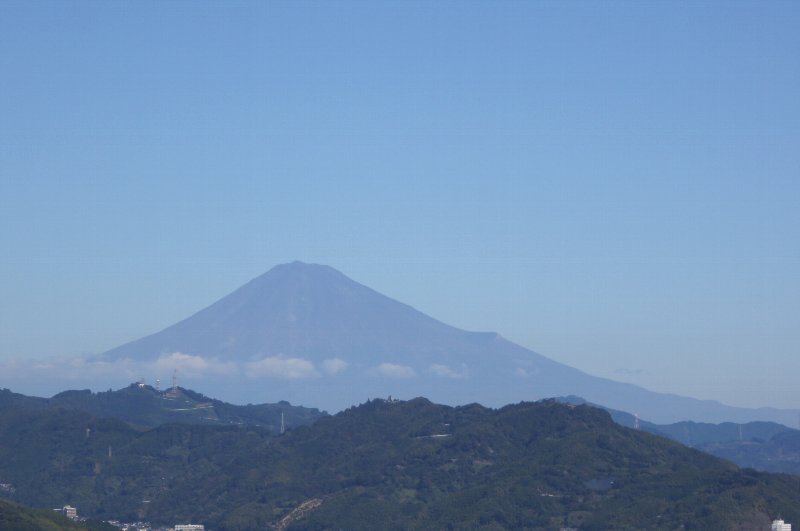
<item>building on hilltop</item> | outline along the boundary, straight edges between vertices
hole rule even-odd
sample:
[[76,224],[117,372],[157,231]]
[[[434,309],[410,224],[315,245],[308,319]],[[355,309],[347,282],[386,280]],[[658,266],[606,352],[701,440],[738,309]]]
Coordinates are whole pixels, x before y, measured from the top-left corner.
[[777,519],[772,522],[771,531],[791,531],[791,524],[785,522],[781,519]]
[[66,517],[74,520],[77,519],[77,510],[76,508],[69,505],[65,505],[60,511]]
[[205,531],[204,525],[194,524],[176,524],[173,531]]

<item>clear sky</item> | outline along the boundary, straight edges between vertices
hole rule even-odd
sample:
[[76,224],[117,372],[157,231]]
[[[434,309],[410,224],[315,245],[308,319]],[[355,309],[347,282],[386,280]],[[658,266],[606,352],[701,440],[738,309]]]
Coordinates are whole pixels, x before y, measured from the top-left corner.
[[[0,1],[0,361],[92,355],[165,327],[211,303],[272,266],[297,259],[331,265],[352,278],[448,323],[471,330],[493,330],[527,347],[590,373],[665,391],[748,406],[800,407],[800,1],[420,2],[283,2],[13,1]],[[24,392],[26,383],[5,379],[0,385]]]

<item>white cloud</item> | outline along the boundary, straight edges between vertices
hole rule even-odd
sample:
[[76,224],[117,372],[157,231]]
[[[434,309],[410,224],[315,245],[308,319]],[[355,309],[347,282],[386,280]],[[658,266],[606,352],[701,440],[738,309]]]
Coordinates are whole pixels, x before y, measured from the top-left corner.
[[203,372],[209,368],[209,363],[203,357],[190,355],[179,352],[175,352],[167,355],[163,355],[156,360],[154,364],[156,368],[160,370],[177,369],[183,371]]
[[537,367],[533,365],[533,363],[526,360],[526,362],[520,362],[529,368],[518,367],[513,371],[516,376],[525,378],[534,377],[540,374],[541,370]]
[[134,363],[128,359],[109,361],[96,360],[79,357],[77,358],[58,358],[39,362],[33,361],[28,364],[24,362],[14,362],[14,368],[20,373],[40,373],[44,376],[62,377],[68,379],[81,378],[87,376],[118,375],[122,374],[127,375],[132,374],[135,368]]
[[394,378],[411,378],[417,376],[413,368],[408,366],[390,363],[381,363],[375,370],[381,375]]
[[141,372],[136,367],[131,360],[122,360],[111,362],[101,361],[79,357],[77,358],[56,358],[45,360],[9,360],[0,364],[0,372],[4,377],[4,383],[10,378],[28,387],[54,389],[58,392],[65,390],[69,387],[88,386],[98,381],[126,380],[131,381],[139,380]]
[[289,358],[282,356],[263,358],[258,361],[250,362],[246,364],[246,371],[248,376],[253,378],[264,377],[287,379],[299,379],[310,378],[320,376],[314,365],[311,361],[301,358]]
[[0,374],[29,386],[32,381],[36,387],[63,391],[70,387],[96,387],[99,383],[100,387],[122,385],[144,378],[149,382],[154,382],[155,378],[165,378],[171,376],[173,370],[177,370],[179,379],[197,380],[212,376],[237,374],[239,367],[235,362],[225,362],[214,359],[174,352],[150,361],[138,361],[127,359],[109,361],[83,357],[71,358],[57,358],[45,360],[11,360],[0,363]]
[[348,363],[341,359],[337,357],[338,358],[327,359],[322,362],[322,367],[325,372],[332,375],[336,374],[342,371],[348,367]]
[[637,376],[643,374],[644,370],[640,368],[631,369],[627,368],[617,368],[614,372],[621,375],[626,376]]
[[181,353],[182,352],[173,352],[173,353],[160,356],[152,365],[150,373],[162,374],[166,371],[178,370],[180,376],[192,378],[199,377],[209,374],[217,375],[234,374],[239,370],[235,362],[223,362],[215,359]]
[[455,379],[462,379],[467,377],[468,373],[466,366],[463,363],[460,370],[455,370],[448,366],[443,364],[433,364],[428,367],[428,372],[437,376]]
[[525,378],[529,377],[529,372],[524,369],[519,367],[515,369],[514,374],[517,376]]

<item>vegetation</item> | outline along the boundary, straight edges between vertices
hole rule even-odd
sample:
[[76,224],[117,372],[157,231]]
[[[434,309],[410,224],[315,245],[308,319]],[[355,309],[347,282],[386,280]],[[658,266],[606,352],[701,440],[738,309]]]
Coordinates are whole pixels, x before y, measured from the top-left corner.
[[406,402],[375,400],[277,436],[265,427],[166,424],[143,432],[114,419],[100,419],[79,411],[33,411],[10,407],[0,413],[0,483],[14,484],[13,498],[33,506],[76,505],[82,513],[103,519],[147,519],[161,524],[193,520],[222,531],[262,529],[277,525],[286,529],[375,529],[548,529],[567,527],[582,529],[765,529],[777,514],[791,521],[800,521],[800,511],[794,502],[800,490],[800,478],[740,470],[734,465],[654,435],[627,429],[614,423],[606,412],[587,406],[572,406],[549,401],[517,404],[494,410],[475,405],[452,408],[417,399]]
[[5,501],[0,500],[0,529],[18,531],[116,531],[115,527],[105,523],[92,521],[82,522],[75,522],[51,509],[33,509]]
[[800,474],[800,432],[793,430],[776,434],[768,440],[749,440],[709,443],[698,446],[702,450],[715,455],[755,469],[776,472]]
[[[800,431],[772,422],[727,423],[715,424],[686,421],[665,425],[656,424],[641,420],[639,426],[641,430],[669,438],[718,457],[732,461],[739,466],[770,472],[800,474]],[[635,427],[635,416],[628,413],[588,403],[580,397],[570,396],[556,399],[560,402],[575,405],[586,404],[606,410],[615,422],[623,426]]]
[[62,392],[49,399],[29,397],[0,389],[0,407],[20,407],[37,410],[54,409],[67,409],[85,412],[98,417],[113,417],[141,427],[155,427],[166,423],[255,425],[265,427],[276,433],[280,431],[281,415],[287,427],[309,424],[326,414],[314,408],[295,406],[283,401],[276,404],[236,405],[226,403],[183,388],[162,392],[144,384],[132,384],[128,387],[115,391],[93,393],[89,390],[75,390]]

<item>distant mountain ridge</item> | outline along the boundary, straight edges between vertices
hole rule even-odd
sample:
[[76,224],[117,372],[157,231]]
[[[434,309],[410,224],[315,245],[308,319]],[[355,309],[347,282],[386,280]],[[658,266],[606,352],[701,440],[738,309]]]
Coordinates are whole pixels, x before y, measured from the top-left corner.
[[201,311],[161,331],[112,349],[99,357],[105,362],[129,360],[181,367],[181,363],[191,363],[190,371],[198,367],[218,368],[213,381],[203,387],[228,400],[244,402],[278,396],[282,398],[335,411],[375,396],[427,396],[441,403],[456,404],[479,402],[493,407],[520,401],[575,394],[612,408],[635,411],[654,422],[664,423],[690,420],[710,422],[767,420],[787,424],[796,422],[797,410],[735,408],[717,402],[648,391],[637,386],[592,376],[515,344],[494,333],[464,331],[442,323],[352,280],[329,266],[295,262],[275,267]]
[[615,425],[607,413],[593,407],[564,405],[552,400],[511,405],[494,410],[474,404],[453,408],[418,398],[407,401],[376,399],[279,435],[256,426],[167,424],[142,431],[116,419],[101,419],[80,411],[50,409],[0,408],[0,482],[14,486],[5,496],[32,506],[50,507],[67,502],[93,518],[144,519],[159,524],[191,520],[221,531],[244,531],[275,528],[288,517],[288,529],[560,529],[565,527],[586,530],[629,529],[767,529],[772,518],[781,515],[791,521],[800,520],[796,499],[800,478],[739,469],[734,465],[660,437]]
[[580,397],[571,396],[556,398],[561,403],[576,405],[588,405],[602,409],[608,412],[616,423],[629,428],[637,428],[642,431],[669,438],[690,447],[730,461],[744,468],[752,468],[760,471],[781,473],[800,474],[800,431],[777,423],[760,421],[741,424],[728,422],[719,424],[703,423],[685,421],[669,424],[656,424],[643,419],[638,419],[632,414],[588,402]]
[[638,418],[633,414],[589,402],[579,396],[555,397],[558,402],[575,405],[588,405],[602,409],[608,412],[616,423],[629,428],[635,428],[672,439],[694,448],[701,448],[708,443],[730,443],[738,441],[768,440],[777,435],[789,432],[800,433],[796,430],[779,423],[759,421],[743,423],[726,422],[722,423],[701,423],[690,421],[684,421],[668,424],[658,424],[650,422],[646,419]]
[[[48,399],[23,395],[0,388],[0,411],[14,409],[37,411],[70,410],[86,413],[96,417],[120,420],[140,428],[152,428],[171,423],[219,426],[231,425],[261,427],[274,434],[280,433],[281,423],[287,429],[308,425],[328,416],[325,412],[284,402],[241,406],[227,403],[181,387],[160,391],[142,383],[134,383],[119,390],[95,393],[88,390],[72,390],[61,392]],[[800,432],[777,423],[763,422],[710,424],[686,421],[670,424],[656,424],[644,419],[636,420],[633,414],[605,407],[574,396],[555,398],[559,402],[571,405],[587,405],[605,410],[617,424],[630,428],[637,426],[642,431],[669,438],[688,446],[731,461],[742,467],[748,467],[767,472],[800,473]]]
[[294,406],[287,402],[281,402],[276,404],[238,405],[229,404],[180,387],[159,391],[150,386],[135,383],[115,391],[93,393],[89,390],[73,390],[61,392],[50,398],[33,397],[11,392],[6,389],[0,389],[0,410],[21,409],[34,411],[61,410],[79,411],[99,418],[113,418],[144,428],[151,428],[170,423],[214,425],[242,425],[262,427],[274,433],[279,433],[282,422],[287,429],[310,424],[327,414],[316,409]]

